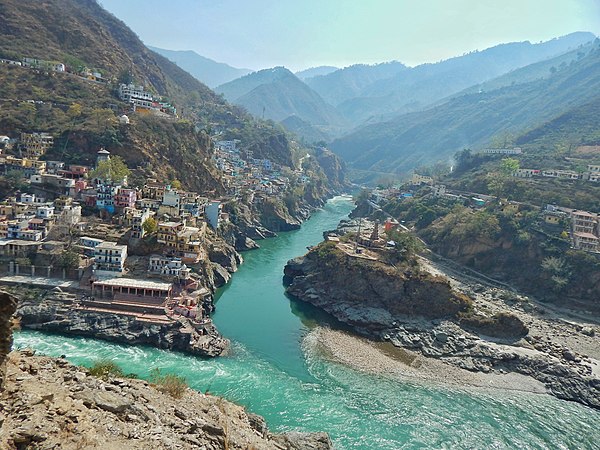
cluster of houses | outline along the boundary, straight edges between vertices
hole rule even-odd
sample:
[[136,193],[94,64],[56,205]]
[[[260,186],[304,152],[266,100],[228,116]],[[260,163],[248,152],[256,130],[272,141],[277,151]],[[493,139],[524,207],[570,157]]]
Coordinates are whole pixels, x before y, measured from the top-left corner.
[[581,180],[593,182],[600,182],[600,165],[588,165],[587,169],[588,170],[582,173],[569,170],[560,170],[556,169],[550,170],[528,169],[518,169],[513,175],[514,177],[525,178],[540,177],[555,178],[573,180]]
[[[177,117],[177,109],[173,104],[164,98],[153,94],[140,85],[120,83],[117,89],[117,93],[120,99],[130,105],[132,111],[142,114],[150,113],[156,115],[164,117]],[[116,80],[104,74],[98,69],[92,69],[85,67],[76,69],[59,61],[49,61],[36,58],[25,57],[18,61],[7,59],[0,59],[0,64],[5,64],[14,66],[18,66],[50,72],[67,73],[88,81],[105,84],[114,83]]]
[[51,72],[66,73],[72,74],[84,79],[101,83],[107,83],[110,79],[105,75],[104,75],[97,69],[91,69],[87,67],[83,67],[78,69],[73,68],[59,61],[52,61],[29,57],[25,57],[18,61],[7,59],[0,59],[0,64],[4,64],[29,68]]
[[[276,196],[286,191],[290,181],[288,177],[283,175],[281,167],[267,159],[254,159],[252,150],[241,150],[238,146],[241,141],[235,140],[228,141],[215,141],[215,152],[213,157],[215,165],[223,174],[223,183],[232,197],[249,196],[251,202],[258,201],[266,196]],[[299,182],[304,183],[308,182],[308,177],[299,169],[297,175]]]
[[46,238],[53,226],[57,223],[67,226],[74,226],[81,219],[81,207],[64,202],[48,202],[34,194],[28,194],[22,193],[15,197],[9,198],[0,203],[0,240],[18,240],[39,242]]

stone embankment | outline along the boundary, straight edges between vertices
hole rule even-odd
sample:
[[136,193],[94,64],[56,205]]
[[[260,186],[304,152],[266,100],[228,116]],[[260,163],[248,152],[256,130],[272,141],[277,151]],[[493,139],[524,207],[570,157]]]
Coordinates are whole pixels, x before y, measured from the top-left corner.
[[247,412],[244,408],[217,397],[186,389],[180,399],[158,390],[156,386],[143,380],[111,377],[103,379],[92,376],[88,370],[70,364],[66,360],[35,356],[30,349],[9,354],[5,384],[0,397],[0,448],[10,450],[29,448],[74,450],[83,448],[108,450],[135,449],[223,449],[326,450],[334,448],[327,434],[290,432],[282,434],[273,434],[267,428],[263,418]]
[[163,349],[180,351],[206,357],[215,357],[223,354],[229,348],[229,341],[221,336],[212,322],[197,324],[183,317],[176,320],[152,321],[154,317],[150,316],[149,320],[124,314],[114,314],[87,309],[77,308],[76,300],[74,296],[59,292],[41,293],[23,291],[17,308],[16,315],[21,327],[36,330],[96,338],[118,343],[134,345],[148,345]]
[[342,254],[330,245],[321,244],[302,257],[290,260],[284,270],[288,293],[327,312],[362,335],[377,341],[388,341],[395,345],[473,372],[502,374],[511,372],[529,376],[544,384],[548,392],[560,398],[579,402],[600,409],[600,339],[595,325],[574,323],[548,317],[525,298],[496,288],[466,285],[455,279],[444,277],[441,269],[420,260],[418,269],[384,268],[383,263]]

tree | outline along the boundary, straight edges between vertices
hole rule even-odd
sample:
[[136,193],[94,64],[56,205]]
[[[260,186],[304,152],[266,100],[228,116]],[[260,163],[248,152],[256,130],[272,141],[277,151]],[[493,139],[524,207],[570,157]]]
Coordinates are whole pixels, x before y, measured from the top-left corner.
[[124,160],[119,156],[112,156],[109,160],[100,161],[95,170],[90,173],[90,177],[108,181],[112,181],[116,183],[122,183],[131,173]]
[[118,76],[118,82],[124,84],[130,84],[134,82],[133,77],[130,70],[129,69],[125,69],[120,72]]
[[170,184],[173,189],[181,189],[182,187],[182,183],[177,179],[173,179]]
[[72,103],[69,108],[67,113],[69,117],[72,120],[74,120],[80,116],[81,116],[82,112],[82,107],[80,104],[76,103]]
[[23,189],[26,185],[23,172],[17,169],[13,169],[8,171],[5,177],[10,189],[15,190],[19,190]]
[[416,236],[409,232],[405,232],[396,230],[391,230],[386,232],[386,234],[389,240],[394,241],[395,245],[393,248],[388,250],[388,255],[390,262],[407,261],[413,258],[419,252],[423,251],[424,246],[420,240]]
[[501,171],[504,177],[509,177],[513,175],[520,167],[520,161],[514,158],[504,158],[501,162]]
[[151,234],[157,231],[158,225],[157,221],[153,218],[151,217],[145,220],[142,225],[142,229],[144,230],[145,234]]
[[57,266],[61,268],[68,269],[75,269],[79,267],[79,255],[75,252],[71,250],[64,250],[58,257],[57,262]]
[[365,202],[369,200],[371,195],[371,191],[368,189],[362,189],[359,193],[354,196],[353,200],[354,200],[356,204],[359,204]]

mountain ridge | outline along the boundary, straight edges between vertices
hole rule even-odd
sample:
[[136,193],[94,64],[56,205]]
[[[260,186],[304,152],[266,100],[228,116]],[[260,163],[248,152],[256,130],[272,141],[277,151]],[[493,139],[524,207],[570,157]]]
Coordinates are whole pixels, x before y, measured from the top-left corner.
[[493,91],[461,94],[427,110],[401,115],[387,122],[366,126],[333,142],[331,146],[354,169],[404,174],[419,166],[439,161],[448,161],[456,151],[466,148],[481,148],[494,136],[504,133],[523,133],[553,119],[564,112],[581,106],[600,96],[600,46],[596,45],[593,51],[583,58],[555,73],[549,78],[501,88]]
[[148,46],[148,48],[170,60],[189,73],[203,83],[212,88],[228,82],[252,72],[250,69],[234,67],[226,63],[216,61],[198,54],[192,50],[171,50]]

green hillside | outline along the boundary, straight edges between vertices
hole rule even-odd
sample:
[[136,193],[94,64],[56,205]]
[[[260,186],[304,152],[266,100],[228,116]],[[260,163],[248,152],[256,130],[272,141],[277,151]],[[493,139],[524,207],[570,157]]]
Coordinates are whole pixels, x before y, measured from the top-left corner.
[[592,52],[571,65],[553,73],[549,78],[501,88],[493,91],[460,95],[430,109],[420,112],[400,116],[390,121],[362,128],[334,142],[331,147],[348,162],[352,168],[398,174],[406,174],[416,167],[439,161],[449,161],[455,152],[463,148],[479,149],[489,143],[492,137],[507,134],[517,135],[554,118],[567,111],[574,110],[600,96],[600,47],[598,43]]
[[[37,71],[15,66],[4,65],[0,66],[2,108],[0,114],[3,133],[15,137],[22,131],[50,131],[57,137],[54,151],[87,161],[103,144],[110,152],[123,156],[133,164],[142,162],[146,174],[161,176],[178,176],[188,187],[221,189],[208,160],[212,148],[206,132],[215,129],[224,130],[223,138],[239,138],[254,151],[254,155],[287,165],[292,165],[292,145],[284,130],[272,124],[256,120],[245,111],[229,104],[203,84],[164,57],[148,49],[126,25],[92,0],[50,0],[42,2],[23,2],[15,0],[0,0],[0,57],[16,60],[27,57],[63,62],[75,73],[85,67],[101,73],[107,83],[97,83],[79,78],[73,74]],[[129,108],[116,97],[116,88],[122,79],[144,85],[150,91],[168,98],[178,107],[180,125],[149,117],[134,116],[126,137],[116,122],[116,114]],[[68,109],[77,103],[76,114]]]

